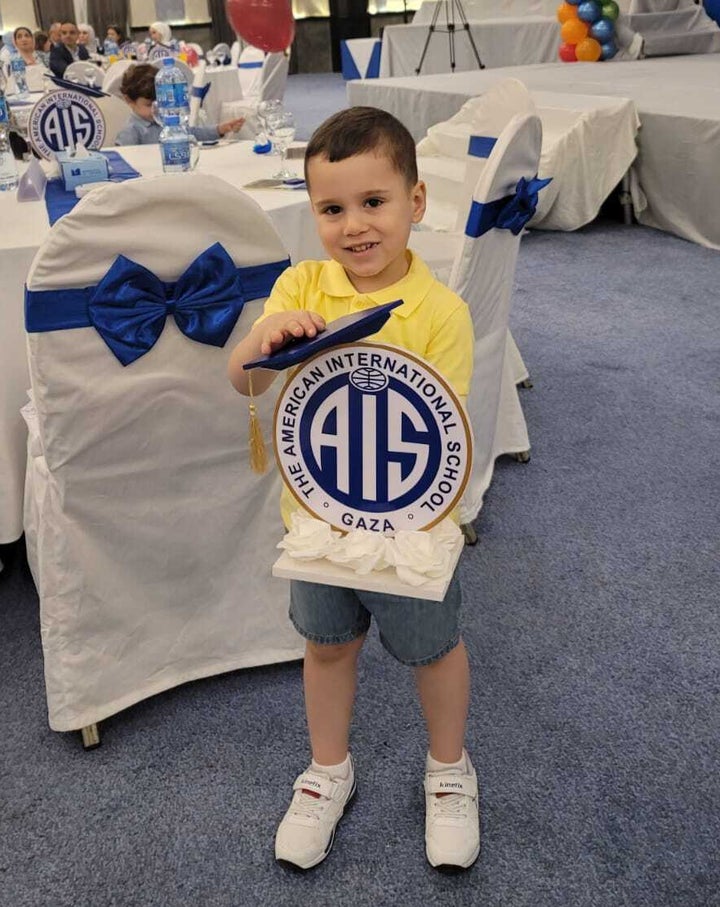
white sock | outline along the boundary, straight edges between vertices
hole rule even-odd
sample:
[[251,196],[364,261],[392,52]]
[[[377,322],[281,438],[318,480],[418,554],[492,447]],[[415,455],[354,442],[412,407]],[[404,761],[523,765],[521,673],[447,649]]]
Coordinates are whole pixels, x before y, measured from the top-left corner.
[[317,762],[313,759],[311,762],[311,769],[328,775],[334,780],[345,780],[349,777],[350,769],[350,757],[348,752],[344,761],[338,764],[332,765],[323,765]]
[[426,759],[426,770],[430,772],[459,771],[462,773],[467,773],[469,769],[469,761],[465,750],[463,748],[462,756],[457,762],[451,763],[446,763],[435,760],[428,751]]

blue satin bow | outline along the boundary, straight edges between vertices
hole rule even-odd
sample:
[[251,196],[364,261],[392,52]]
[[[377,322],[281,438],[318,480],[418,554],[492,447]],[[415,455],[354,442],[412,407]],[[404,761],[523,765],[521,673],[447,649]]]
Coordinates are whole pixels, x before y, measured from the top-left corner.
[[535,177],[527,180],[522,176],[516,186],[515,193],[492,202],[482,203],[473,200],[464,233],[471,238],[477,238],[493,228],[510,230],[514,235],[518,235],[535,213],[537,207],[539,191],[551,182],[553,178],[541,179]]
[[37,291],[26,290],[26,329],[31,332],[94,326],[123,366],[132,363],[151,349],[161,335],[168,315],[173,315],[178,328],[188,337],[199,342],[220,347],[226,343],[247,300],[268,296],[275,281],[290,262],[286,260],[237,269],[223,245],[217,242],[199,255],[176,282],[163,282],[146,268],[120,254],[97,286],[81,289]]

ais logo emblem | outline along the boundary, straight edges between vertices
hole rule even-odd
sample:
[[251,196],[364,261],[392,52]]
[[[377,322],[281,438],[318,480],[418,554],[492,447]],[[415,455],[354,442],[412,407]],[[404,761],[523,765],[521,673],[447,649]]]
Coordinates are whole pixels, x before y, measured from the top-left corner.
[[100,148],[104,143],[106,132],[105,121],[101,110],[95,100],[79,91],[69,90],[57,90],[49,93],[37,102],[31,112],[28,127],[29,138],[33,147],[43,158],[50,159],[58,152],[81,144],[90,149]]
[[342,530],[357,528],[381,531],[428,528],[443,519],[459,501],[471,468],[471,433],[462,405],[444,379],[428,364],[400,349],[380,344],[360,343],[331,349],[312,358],[288,379],[276,406],[274,439],[276,455],[284,479],[299,502],[312,514]]

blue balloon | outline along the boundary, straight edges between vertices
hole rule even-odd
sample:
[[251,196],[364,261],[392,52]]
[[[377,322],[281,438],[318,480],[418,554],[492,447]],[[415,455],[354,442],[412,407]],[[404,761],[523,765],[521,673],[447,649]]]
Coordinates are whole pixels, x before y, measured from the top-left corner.
[[606,18],[601,18],[590,27],[590,35],[594,38],[601,44],[607,43],[612,40],[614,32],[614,22]]
[[601,18],[602,12],[600,4],[594,0],[585,0],[578,5],[578,17],[582,20],[589,23],[593,23]]
[[614,41],[610,40],[608,42],[601,44],[601,57],[600,59],[604,61],[612,59],[616,55],[617,51],[617,47]]

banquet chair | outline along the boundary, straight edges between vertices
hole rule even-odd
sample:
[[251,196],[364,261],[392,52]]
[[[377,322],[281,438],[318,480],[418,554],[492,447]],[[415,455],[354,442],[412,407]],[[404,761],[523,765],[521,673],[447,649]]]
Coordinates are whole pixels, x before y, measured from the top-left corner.
[[235,40],[231,46],[230,53],[230,59],[231,65],[237,66],[238,64],[241,51],[241,45],[239,41]]
[[247,98],[257,99],[260,93],[265,55],[264,51],[247,44],[240,53],[238,61],[238,67],[243,96]]
[[[234,392],[225,373],[230,352],[262,311],[262,298],[288,263],[286,250],[269,218],[250,197],[215,176],[193,173],[143,178],[97,188],[55,224],[34,260],[27,279],[26,304],[31,401],[23,410],[29,429],[25,522],[29,564],[38,589],[49,723],[55,731],[81,730],[88,746],[97,740],[97,723],[145,698],[191,680],[249,666],[297,659],[303,647],[287,616],[287,585],[270,577],[276,544],[283,534],[278,505],[280,480],[274,464],[264,476],[249,471],[247,402]],[[272,425],[273,391],[256,400],[263,422]]]
[[[427,263],[442,282],[448,282],[453,261],[464,230],[466,214],[473,197],[474,188],[500,134],[515,115],[536,113],[535,105],[525,85],[517,79],[506,78],[492,86],[482,95],[471,99],[450,119],[430,127],[426,136],[417,144],[418,166],[419,172],[427,187],[427,211],[422,225],[438,232],[432,240],[420,238]],[[532,387],[529,372],[512,334],[508,331],[508,355],[516,384]]]
[[102,69],[94,63],[87,61],[75,61],[67,67],[64,74],[64,78],[69,81],[75,82],[92,87],[102,88],[105,74]]
[[132,61],[128,60],[118,60],[110,65],[105,72],[101,87],[103,91],[114,96],[121,98],[120,86],[126,70],[136,64]]
[[[539,118],[531,113],[513,117],[498,138],[476,185],[464,232],[456,247],[448,285],[468,303],[473,321],[475,337],[474,370],[468,401],[468,411],[473,430],[474,448],[472,472],[460,506],[460,519],[467,539],[471,544],[477,538],[471,524],[481,509],[484,495],[492,479],[495,459],[502,454],[515,454],[527,462],[530,443],[508,353],[508,320],[521,232],[539,187],[536,181],[543,132]],[[410,248],[423,254],[414,240],[435,234],[411,233]]]
[[261,80],[258,101],[274,99],[282,100],[283,98],[288,76],[290,59],[288,54],[281,52],[268,54],[264,60],[261,72]]

